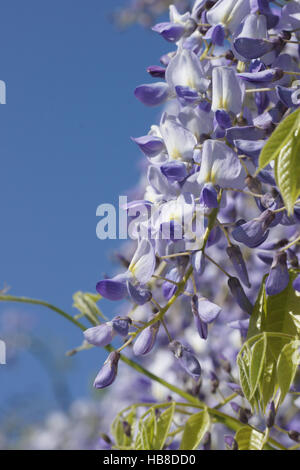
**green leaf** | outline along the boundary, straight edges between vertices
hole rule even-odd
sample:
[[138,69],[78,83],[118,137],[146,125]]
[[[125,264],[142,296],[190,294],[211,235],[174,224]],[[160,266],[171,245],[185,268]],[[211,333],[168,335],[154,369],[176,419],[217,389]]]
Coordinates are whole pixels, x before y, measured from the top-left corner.
[[205,411],[197,413],[191,416],[187,421],[184,428],[182,440],[180,446],[180,450],[193,450],[197,449],[200,443],[208,429],[210,424],[209,413],[205,410]]
[[259,170],[263,169],[266,166],[273,160],[276,160],[279,155],[281,151],[288,143],[292,139],[294,135],[300,128],[300,108],[285,118],[277,127],[272,134],[263,148],[260,155],[259,160]]
[[[112,434],[115,439],[116,446],[114,447],[123,450],[132,448],[132,442],[136,420],[136,409],[134,405],[131,410],[124,417],[122,414],[118,414],[114,420],[111,426],[111,430]],[[124,420],[130,425],[131,429],[131,436],[126,436],[123,424]]]
[[85,316],[94,322],[98,323],[98,315],[104,319],[105,319],[101,311],[98,307],[96,303],[101,299],[101,296],[97,294],[86,293],[79,291],[73,295],[73,307],[77,308],[81,312],[81,316]]
[[282,403],[292,384],[294,380],[298,367],[300,363],[300,352],[299,354],[300,346],[300,341],[296,340],[291,342],[284,346],[278,360],[277,367],[277,373],[278,381],[281,392],[280,401]]
[[136,450],[153,450],[153,442],[154,436],[157,432],[157,428],[156,417],[154,408],[150,408],[148,411],[148,416],[144,419],[139,420],[139,427],[134,448]]
[[268,404],[274,397],[278,387],[277,383],[276,366],[276,359],[273,355],[270,348],[271,347],[273,338],[269,338],[269,348],[267,348],[264,369],[260,380],[259,387],[259,397],[263,410],[265,410]]
[[275,163],[275,178],[289,215],[291,215],[293,211],[294,205],[300,194],[300,130],[298,127],[290,137],[286,144],[281,149]]
[[113,436],[115,440],[116,446],[119,447],[124,446],[126,442],[126,437],[127,437],[124,431],[123,422],[123,417],[122,419],[120,415],[117,415],[113,422],[111,426],[111,431]]
[[[300,333],[300,297],[295,291],[292,284],[297,275],[295,271],[289,270],[290,282],[286,289],[279,294],[272,296],[266,296],[264,279],[250,319],[248,334],[247,339],[264,332],[282,333],[296,338]],[[284,340],[279,338],[277,342],[274,342],[274,353],[279,355],[283,346],[289,339]]]
[[254,451],[262,450],[263,446],[264,434],[251,428],[248,425],[247,427],[243,427],[238,430],[236,434],[235,439],[238,445],[238,450],[256,450]]
[[[300,333],[300,298],[291,285],[298,274],[291,270],[289,284],[285,290],[276,296],[267,296],[265,290],[265,278],[262,285],[250,319],[247,341],[243,346],[237,359],[240,375],[242,389],[252,407],[258,399],[264,411],[269,401],[275,396],[280,384],[283,388],[282,394],[286,393],[286,387],[282,384],[290,381],[289,388],[294,378],[294,369],[283,366],[288,361],[295,341],[299,339]],[[281,360],[281,368],[277,367],[281,353],[285,353]]]
[[250,373],[250,381],[251,393],[250,397],[251,399],[254,395],[258,386],[264,367],[266,355],[267,341],[267,337],[264,332],[262,338],[255,343],[252,352],[251,356]]
[[245,397],[250,403],[252,408],[258,405],[256,401],[253,397],[251,385],[250,380],[250,372],[251,350],[246,342],[243,349],[237,358],[237,364],[239,368],[239,373],[240,383]]
[[156,450],[162,450],[164,446],[165,442],[171,426],[174,414],[175,408],[175,403],[171,403],[173,404],[166,410],[161,414],[157,420],[156,433],[154,437],[153,444],[153,449]]

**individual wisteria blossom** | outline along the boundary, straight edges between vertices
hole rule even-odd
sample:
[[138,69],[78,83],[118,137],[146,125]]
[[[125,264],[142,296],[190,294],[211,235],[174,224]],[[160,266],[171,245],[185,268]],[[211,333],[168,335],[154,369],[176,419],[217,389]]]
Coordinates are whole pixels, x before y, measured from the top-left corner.
[[230,187],[240,188],[244,186],[245,172],[243,167],[240,162],[236,153],[231,148],[221,141],[209,139],[204,142],[202,152],[201,168],[197,180],[200,185],[205,182],[209,182],[225,188]]

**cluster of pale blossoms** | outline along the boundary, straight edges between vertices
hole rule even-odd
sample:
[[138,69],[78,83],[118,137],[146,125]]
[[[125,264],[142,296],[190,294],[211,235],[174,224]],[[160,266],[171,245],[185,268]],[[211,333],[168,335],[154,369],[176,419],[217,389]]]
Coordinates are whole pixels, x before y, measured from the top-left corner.
[[180,9],[187,9],[191,2],[190,0],[129,0],[128,4],[125,6],[116,10],[113,15],[114,20],[118,27],[125,28],[133,24],[137,23],[142,25],[148,27],[154,23],[156,18],[162,14],[168,8],[170,4],[174,4]]
[[[133,139],[145,156],[147,179],[127,208],[143,215],[130,218],[138,237],[137,246],[130,260],[126,252],[121,256],[126,271],[98,282],[97,291],[102,297],[114,301],[129,299],[131,307],[122,306],[122,311],[110,321],[84,331],[85,341],[95,346],[107,347],[115,337],[123,338],[123,345],[110,353],[94,382],[96,389],[103,389],[116,380],[121,350],[126,349],[152,367],[163,359],[167,367],[160,366],[165,378],[169,376],[190,393],[212,405],[221,385],[240,396],[244,395],[232,365],[247,333],[249,321],[263,276],[267,275],[265,286],[267,296],[277,295],[286,289],[290,281],[290,269],[298,269],[300,206],[296,204],[292,214],[287,214],[282,196],[275,180],[273,163],[260,170],[258,158],[270,135],[284,118],[299,107],[297,77],[299,73],[300,3],[292,0],[281,6],[265,0],[225,0],[213,1],[197,0],[190,12],[180,14],[174,5],[170,5],[170,21],[156,24],[152,29],[175,47],[160,59],[160,65],[148,66],[147,73],[158,81],[137,86],[134,96],[146,106],[165,105],[159,124],[151,126],[149,134]],[[227,404],[242,422],[248,422],[252,414],[237,400]],[[297,409],[292,417],[282,417],[282,425],[293,429],[295,439],[299,439],[300,425]],[[293,280],[294,291],[300,292],[300,275]],[[157,346],[157,361],[152,356],[144,358]],[[233,438],[227,435],[226,442],[229,447],[235,445]],[[272,401],[270,423],[275,412]]]

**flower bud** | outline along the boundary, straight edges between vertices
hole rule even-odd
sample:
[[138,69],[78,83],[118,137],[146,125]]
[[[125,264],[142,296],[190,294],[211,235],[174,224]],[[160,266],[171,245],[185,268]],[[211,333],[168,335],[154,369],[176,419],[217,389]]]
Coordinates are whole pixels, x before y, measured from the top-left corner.
[[118,369],[118,362],[120,358],[120,353],[116,351],[112,351],[109,355],[103,366],[96,377],[94,383],[94,387],[98,389],[102,389],[112,384],[116,377]]
[[203,438],[202,445],[203,443],[204,450],[211,450],[211,434],[210,432],[206,432]]
[[112,324],[114,329],[116,333],[124,337],[126,337],[128,334],[129,328],[132,322],[132,321],[129,317],[125,316],[117,316],[112,319]]
[[231,293],[240,307],[240,308],[246,312],[250,315],[251,315],[253,308],[252,304],[251,303],[245,293],[238,279],[234,277],[230,277],[228,281],[228,285],[231,292]]
[[100,435],[99,444],[99,448],[102,450],[110,450],[112,447],[113,443],[110,438],[107,434],[101,433]]
[[266,291],[267,295],[274,295],[278,294],[284,290],[287,286],[289,282],[289,274],[287,266],[287,256],[285,252],[281,253],[275,253],[273,263],[268,277],[266,283]]
[[251,287],[245,262],[241,251],[238,245],[234,245],[227,247],[226,251],[231,262],[237,274],[243,283],[244,284],[249,288]]
[[247,409],[240,406],[236,403],[235,402],[231,402],[230,404],[234,412],[236,412],[238,415],[239,420],[244,424],[248,424],[248,421],[249,419],[252,415],[250,411],[250,410]]
[[178,360],[180,364],[188,374],[192,376],[196,380],[200,379],[201,371],[201,367],[196,357],[184,346],[178,341],[172,341],[169,346],[174,355]]
[[237,384],[233,382],[227,382],[227,386],[235,393],[241,396],[242,397],[244,397],[244,395],[240,386],[240,385]]
[[219,380],[215,373],[212,370],[210,373],[211,388],[211,392],[212,394],[216,393],[217,390],[219,386]]
[[266,425],[268,428],[272,428],[274,426],[276,414],[275,405],[273,400],[270,405],[269,413],[268,413],[266,421]]
[[152,349],[155,343],[156,337],[159,329],[160,323],[158,320],[157,322],[144,329],[138,336],[133,346],[133,351],[135,355],[139,356],[148,354]]
[[229,375],[231,372],[231,365],[227,358],[222,354],[220,356],[221,367],[225,370],[223,371],[227,372]]
[[245,182],[250,191],[251,191],[256,194],[261,194],[262,190],[262,185],[259,179],[250,175],[248,175],[245,180]]
[[122,424],[125,435],[130,438],[131,436],[131,426],[127,421],[123,421]]
[[229,435],[225,435],[224,438],[225,443],[228,450],[232,450],[237,451],[238,449],[238,445],[236,441],[233,437],[234,436]]
[[116,333],[114,330],[112,322],[109,322],[102,324],[88,329],[84,331],[84,337],[87,342],[96,346],[102,347],[106,346],[111,342],[114,337]]
[[196,295],[193,295],[191,302],[191,306],[194,317],[195,323],[199,334],[202,339],[207,339],[208,329],[207,325],[212,322],[217,318],[221,311],[220,307],[204,298],[200,298]]
[[265,210],[259,217],[252,220],[248,222],[239,224],[233,231],[232,234],[233,238],[237,241],[243,243],[250,248],[254,248],[260,245],[265,241],[268,236],[268,232],[267,230],[275,218],[275,214],[270,210]]
[[289,432],[288,430],[288,436],[294,441],[298,443],[300,443],[300,434],[299,432],[294,430],[290,430]]
[[157,78],[165,78],[165,68],[164,68],[160,66],[155,66],[155,65],[153,66],[149,66],[147,69],[147,71],[152,77]]

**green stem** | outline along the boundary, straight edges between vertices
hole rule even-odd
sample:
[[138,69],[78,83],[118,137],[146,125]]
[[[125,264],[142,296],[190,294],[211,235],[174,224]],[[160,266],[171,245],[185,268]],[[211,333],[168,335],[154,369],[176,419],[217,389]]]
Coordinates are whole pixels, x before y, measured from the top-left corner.
[[19,297],[8,295],[0,295],[0,301],[16,302],[20,303],[24,303],[43,306],[54,311],[68,320],[78,327],[83,331],[87,328],[70,315],[65,312],[57,307],[51,304],[44,301],[29,298],[25,297]]

